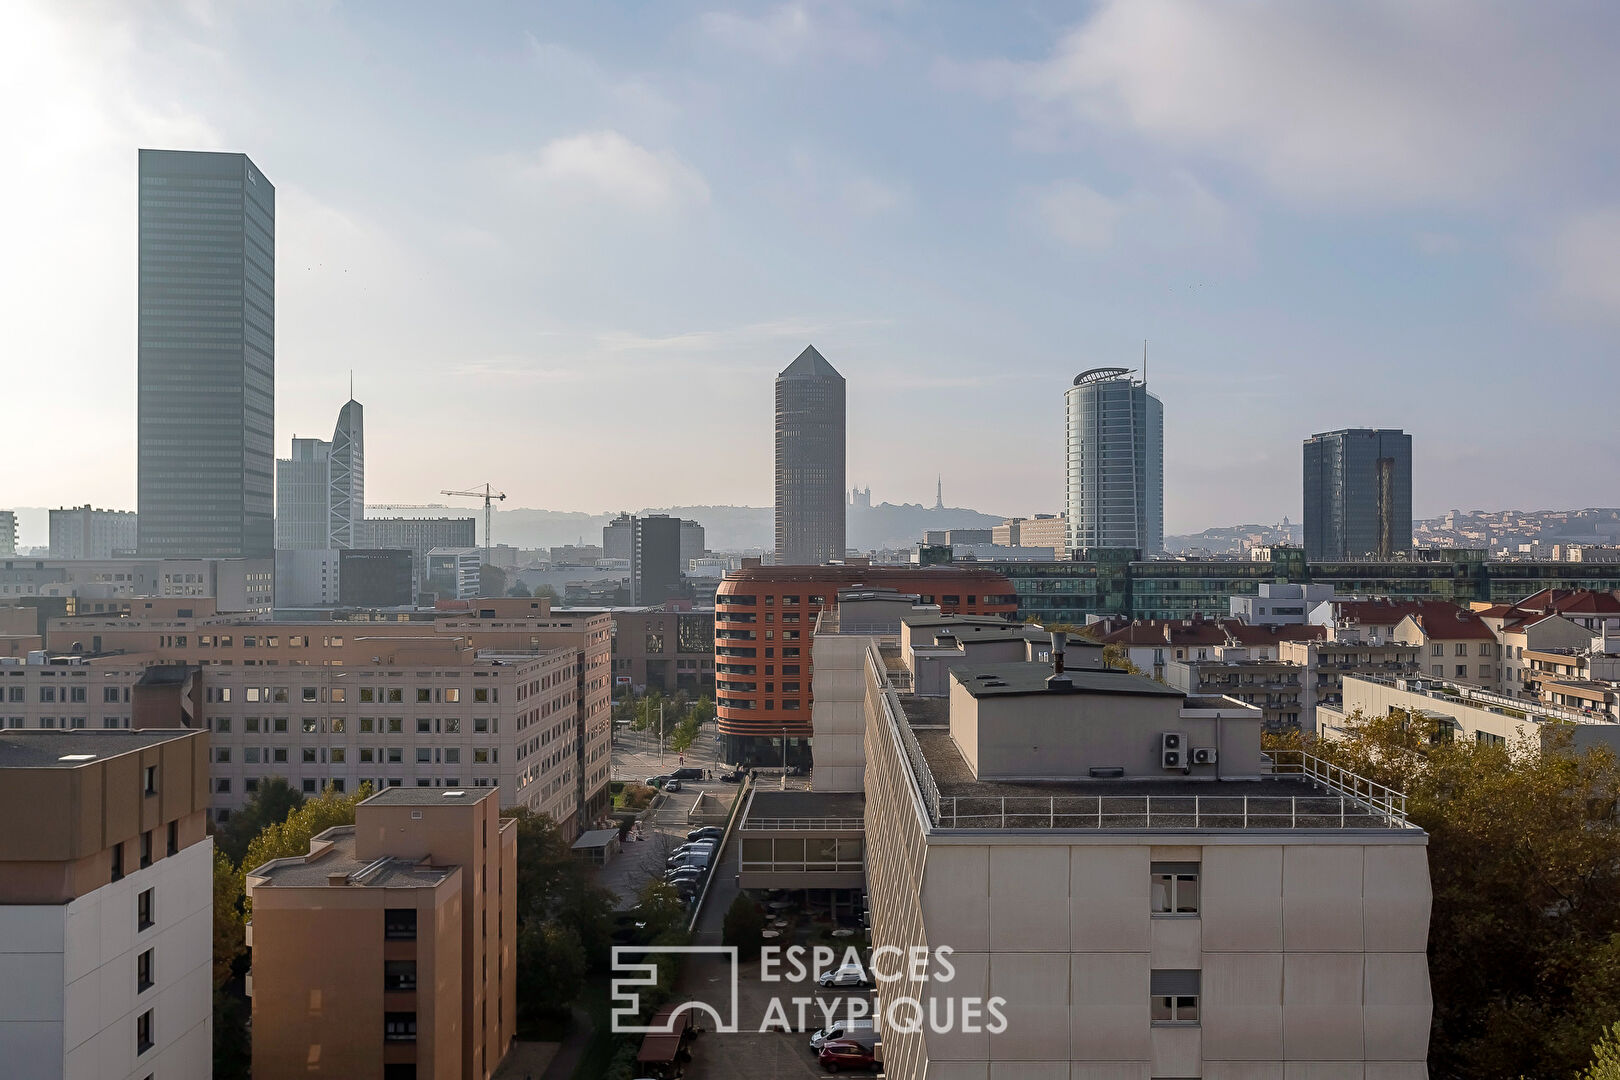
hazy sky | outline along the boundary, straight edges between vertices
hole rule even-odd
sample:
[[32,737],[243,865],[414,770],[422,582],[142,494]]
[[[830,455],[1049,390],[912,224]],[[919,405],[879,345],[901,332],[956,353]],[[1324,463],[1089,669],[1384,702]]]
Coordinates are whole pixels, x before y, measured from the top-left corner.
[[245,150],[278,187],[277,453],[294,434],[328,437],[351,371],[367,413],[368,501],[435,502],[437,489],[494,481],[519,505],[588,510],[688,503],[770,502],[772,376],[811,340],[849,380],[849,483],[871,484],[875,500],[931,502],[938,472],[950,503],[1012,514],[1061,508],[1062,392],[1080,369],[1137,362],[1149,338],[1151,385],[1165,402],[1167,530],[1299,515],[1301,437],[1338,426],[1402,426],[1414,435],[1416,510],[1620,504],[1615,411],[1620,395],[1619,9],[1610,3],[1370,2],[812,3],[733,7],[683,3],[0,3],[1,358],[0,506],[88,502],[133,509],[137,146]]

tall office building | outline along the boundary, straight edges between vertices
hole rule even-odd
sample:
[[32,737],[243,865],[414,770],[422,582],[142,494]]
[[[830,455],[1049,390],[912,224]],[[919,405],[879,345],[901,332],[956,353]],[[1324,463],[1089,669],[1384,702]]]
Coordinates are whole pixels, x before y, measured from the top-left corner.
[[809,346],[777,377],[775,385],[775,560],[778,565],[820,565],[845,556],[845,380],[813,346]]
[[1326,561],[1369,557],[1386,558],[1412,549],[1412,519],[1411,436],[1397,429],[1346,429],[1312,435],[1303,445],[1304,544],[1307,560]]
[[655,514],[632,518],[631,592],[633,605],[660,604],[681,591],[683,563],[680,558],[685,522],[667,515]]
[[270,557],[273,553],[275,189],[245,154],[144,150],[139,151],[138,420],[138,548],[150,556]]
[[1146,383],[1132,378],[1130,368],[1104,367],[1082,372],[1066,392],[1067,434],[1067,546],[1071,551],[1105,548],[1133,548],[1151,555],[1163,551],[1163,406],[1159,399],[1146,390]]
[[293,438],[291,458],[277,460],[276,487],[276,548],[282,550],[344,549],[357,547],[357,525],[364,517],[364,465],[363,406],[352,398],[341,408],[332,441]]

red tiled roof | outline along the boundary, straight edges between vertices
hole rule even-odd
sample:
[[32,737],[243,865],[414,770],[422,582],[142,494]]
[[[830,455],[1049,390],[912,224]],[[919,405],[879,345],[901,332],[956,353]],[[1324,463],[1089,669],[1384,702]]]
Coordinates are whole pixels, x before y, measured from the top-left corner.
[[1409,616],[1430,640],[1495,640],[1495,634],[1476,613],[1466,611],[1449,604],[1430,604]]
[[1134,622],[1102,637],[1104,643],[1132,646],[1165,645],[1274,645],[1281,641],[1318,640],[1326,638],[1326,628],[1322,626],[1250,626],[1236,619],[1176,620],[1142,620]]
[[1613,593],[1587,590],[1567,590],[1546,589],[1520,600],[1518,606],[1525,609],[1541,611],[1549,610],[1566,614],[1570,613],[1596,615],[1620,615],[1620,598]]

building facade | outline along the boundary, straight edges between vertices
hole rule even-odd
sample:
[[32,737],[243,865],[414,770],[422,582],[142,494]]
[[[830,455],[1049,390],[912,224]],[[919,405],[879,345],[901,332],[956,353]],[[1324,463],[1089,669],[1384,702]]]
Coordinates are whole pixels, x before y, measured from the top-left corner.
[[1018,547],[1050,547],[1056,554],[1061,555],[1067,550],[1067,521],[1064,515],[1038,514],[1031,518],[1011,518],[991,529],[991,542],[997,546]]
[[80,507],[54,509],[49,511],[49,550],[51,559],[107,559],[134,556],[137,543],[137,515],[133,512],[95,509],[86,504]]
[[92,608],[91,601],[125,601],[138,597],[205,597],[215,599],[220,610],[268,614],[273,606],[274,559],[145,559],[57,560],[16,558],[0,561],[0,603],[34,597],[78,598],[80,611]]
[[1163,551],[1163,406],[1157,397],[1147,392],[1145,381],[1134,380],[1128,368],[1098,368],[1081,373],[1066,392],[1067,550],[1084,551],[1102,548],[1136,548],[1151,554]]
[[820,566],[845,556],[845,380],[813,346],[807,346],[794,362],[779,373],[775,385],[775,564]]
[[493,1075],[511,1046],[516,1022],[517,821],[500,818],[498,801],[491,792],[389,788],[359,803],[353,826],[337,826],[314,837],[305,856],[274,860],[247,872],[247,890],[253,913],[249,941],[252,948],[253,1072],[258,1078],[328,1077],[361,1080],[484,1080]]
[[619,608],[613,610],[613,671],[616,683],[623,678],[637,693],[649,688],[657,688],[669,693],[679,690],[713,695],[715,688],[715,612],[668,610],[661,608]]
[[139,153],[138,414],[137,479],[138,553],[148,556],[272,557],[275,396],[275,189],[245,154],[141,149]]
[[362,521],[360,531],[362,542],[356,546],[375,549],[406,549],[412,552],[413,574],[417,588],[425,585],[428,576],[427,553],[434,548],[476,548],[476,518],[367,518]]
[[1395,429],[1346,429],[1312,435],[1303,447],[1304,543],[1307,558],[1318,561],[1370,558],[1387,559],[1412,549],[1412,459],[1411,436]]
[[458,600],[474,598],[480,596],[482,555],[480,548],[434,548],[427,553],[428,585],[448,592],[451,597]]
[[333,607],[339,603],[340,583],[338,550],[327,548],[277,549],[275,556],[276,574],[274,584],[275,607],[279,609]]
[[985,570],[951,567],[749,566],[727,574],[717,589],[715,620],[716,707],[727,761],[779,762],[785,753],[790,762],[807,762],[812,725],[812,637],[818,615],[840,590],[864,586],[917,595],[924,604],[938,604],[945,612],[1012,617],[1016,604],[1006,577]]
[[684,539],[684,522],[666,515],[646,515],[632,518],[631,593],[632,603],[638,605],[658,605],[681,592],[683,562],[680,557]]
[[346,607],[375,608],[410,606],[414,600],[412,573],[412,553],[404,549],[347,549],[338,551],[339,604]]
[[140,731],[6,731],[0,734],[0,812],[8,821],[29,823],[0,835],[0,979],[0,1044],[6,1076],[85,1080],[208,1079],[212,1074],[213,847],[207,832],[208,733],[177,729]]
[[17,530],[16,516],[13,510],[0,510],[0,557],[7,557],[14,556],[16,552]]
[[276,544],[277,550],[344,549],[356,547],[358,524],[364,519],[364,453],[363,406],[352,398],[341,408],[332,440],[293,438],[291,458],[277,460]]

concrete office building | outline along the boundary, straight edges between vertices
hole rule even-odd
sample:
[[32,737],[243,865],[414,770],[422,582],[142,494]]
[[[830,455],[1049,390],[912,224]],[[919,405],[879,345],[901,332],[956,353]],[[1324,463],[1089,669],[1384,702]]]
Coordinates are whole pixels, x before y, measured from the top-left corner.
[[339,604],[346,607],[375,608],[410,606],[414,600],[410,551],[402,549],[348,549],[338,551]]
[[1370,558],[1387,559],[1412,549],[1412,448],[1410,435],[1396,429],[1346,429],[1312,435],[1303,445],[1304,545],[1307,559],[1314,561]]
[[943,697],[907,692],[904,650],[873,640],[865,650],[865,855],[873,947],[950,946],[954,978],[928,980],[909,969],[883,989],[882,999],[916,998],[926,1009],[1002,997],[1005,1030],[956,1024],[907,1032],[889,1023],[882,1035],[884,1075],[895,1078],[1026,1077],[1241,1080],[1319,1077],[1425,1078],[1432,1005],[1426,958],[1431,896],[1424,833],[1405,820],[1401,795],[1352,777],[1333,787],[1311,778],[1303,755],[1263,754],[1259,711],[1226,697],[1190,697],[1139,676],[1018,661],[950,667]]
[[428,576],[427,553],[434,548],[473,548],[477,546],[475,518],[367,518],[361,523],[360,534],[363,541],[356,546],[373,549],[406,549],[412,552],[413,575],[417,588],[425,585]]
[[1067,522],[1064,515],[1041,514],[1031,518],[1011,518],[991,529],[991,542],[997,546],[1016,547],[1049,547],[1061,556],[1067,549]]
[[1067,550],[1129,548],[1152,554],[1163,551],[1163,406],[1159,399],[1147,391],[1145,380],[1133,380],[1130,369],[1109,367],[1083,371],[1066,392]]
[[[217,614],[208,601],[155,600],[128,615],[86,615],[51,620],[44,645],[52,655],[91,654],[61,666],[0,668],[0,716],[29,728],[79,718],[87,727],[133,715],[139,727],[141,686],[147,672],[191,671],[185,706],[214,732],[212,807],[219,821],[244,803],[268,776],[282,776],[304,793],[316,794],[328,784],[350,792],[367,780],[376,786],[499,787],[502,805],[525,805],[573,830],[599,819],[609,804],[612,623],[608,612],[551,611],[546,599],[502,598],[415,618],[394,613],[358,613],[349,621],[268,621]],[[20,703],[2,688],[12,679],[24,692]],[[34,689],[48,682],[55,687],[47,704]],[[135,700],[111,700],[132,686]]]
[[205,597],[215,599],[220,610],[268,614],[273,608],[274,559],[141,559],[63,560],[15,559],[0,561],[0,603],[28,597],[71,597],[86,601],[117,601],[143,597]]
[[481,548],[434,548],[427,553],[428,576],[428,586],[448,591],[449,597],[460,600],[480,596],[482,555]]
[[685,523],[667,515],[647,515],[632,518],[631,598],[634,605],[657,605],[681,592],[683,562],[680,555],[685,537]]
[[137,543],[137,515],[133,512],[95,509],[87,504],[80,507],[49,510],[49,557],[53,559],[108,559],[134,555]]
[[340,586],[338,550],[328,548],[278,549],[275,554],[276,570],[274,584],[275,607],[279,609],[332,607],[338,604]]
[[139,153],[138,416],[138,551],[146,556],[272,557],[275,394],[275,189],[246,154],[142,149]]
[[634,549],[633,532],[634,516],[627,513],[622,513],[604,525],[602,532],[602,558],[630,561]]
[[490,791],[389,788],[358,804],[353,825],[330,828],[312,839],[309,854],[267,862],[246,874],[253,914],[249,942],[252,948],[253,1074],[260,1080],[311,1077],[438,1080],[487,1080],[509,1050],[515,1029],[517,848],[516,821],[499,817],[498,801]]
[[683,519],[680,524],[680,564],[683,568],[689,565],[690,561],[704,556],[707,551],[706,542],[706,532],[704,526],[696,521]]
[[332,440],[293,438],[291,458],[277,460],[276,544],[277,550],[344,549],[357,547],[358,524],[364,519],[364,451],[363,406],[352,398],[341,408]]
[[1230,598],[1230,614],[1248,624],[1257,626],[1272,625],[1302,625],[1310,621],[1310,614],[1318,604],[1329,602],[1334,598],[1334,588],[1330,585],[1261,582],[1255,596],[1234,596]]
[[638,693],[652,687],[668,692],[684,689],[691,693],[714,693],[715,664],[714,611],[683,611],[649,607],[613,608],[613,671],[616,681],[623,677]]
[[0,816],[15,825],[0,835],[0,1068],[7,1076],[72,1080],[207,1080],[212,1074],[213,850],[206,832],[208,734],[172,729],[140,731],[6,731],[0,734]]
[[17,524],[15,512],[11,510],[0,510],[0,557],[14,556],[16,552]]
[[807,346],[794,362],[780,372],[775,383],[775,563],[780,566],[820,566],[845,556],[845,380],[813,346]]

